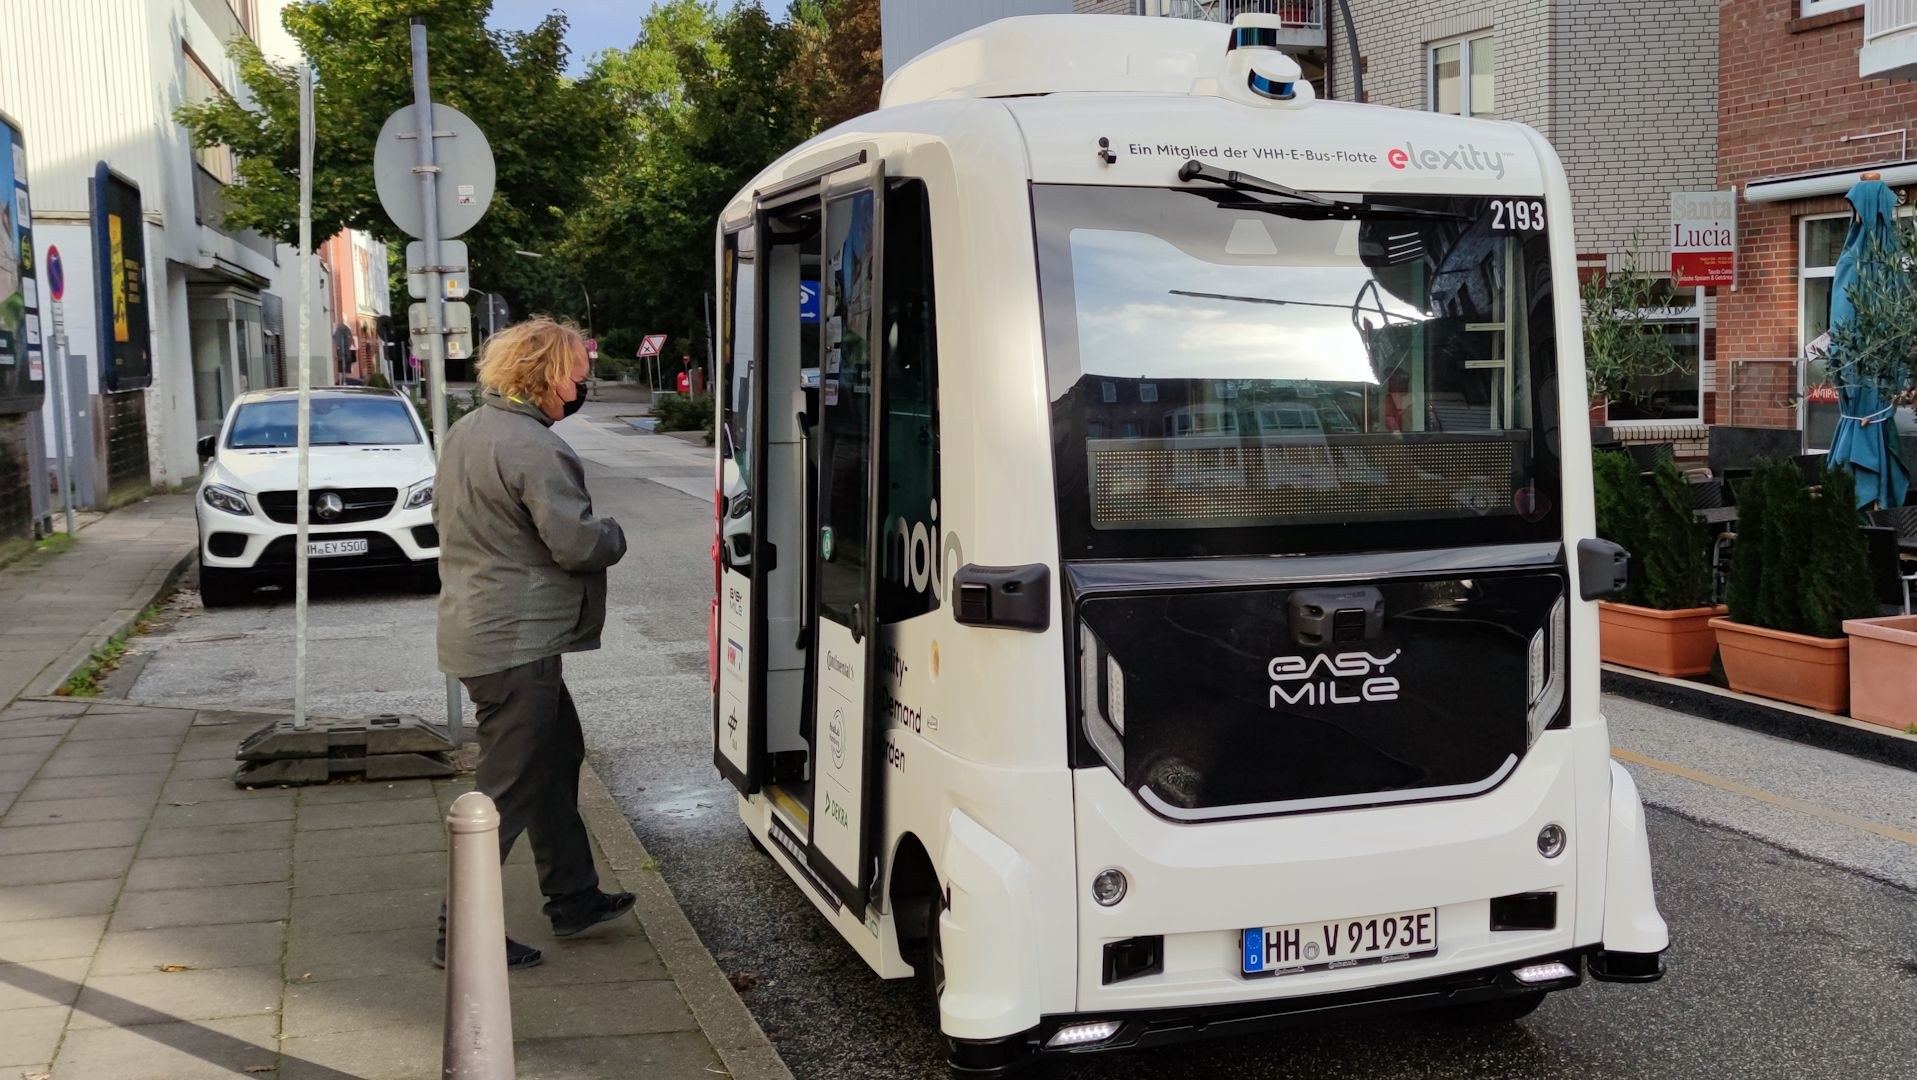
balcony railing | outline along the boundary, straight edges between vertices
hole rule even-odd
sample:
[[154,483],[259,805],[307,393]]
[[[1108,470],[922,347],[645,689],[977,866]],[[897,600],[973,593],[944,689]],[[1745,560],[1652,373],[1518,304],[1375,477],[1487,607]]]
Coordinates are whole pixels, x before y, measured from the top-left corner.
[[1288,28],[1323,30],[1324,24],[1324,0],[1167,0],[1165,14],[1177,17],[1229,23],[1239,15],[1249,13],[1279,15]]
[[1917,79],[1917,0],[1866,0],[1863,44],[1859,52],[1859,71],[1862,78]]

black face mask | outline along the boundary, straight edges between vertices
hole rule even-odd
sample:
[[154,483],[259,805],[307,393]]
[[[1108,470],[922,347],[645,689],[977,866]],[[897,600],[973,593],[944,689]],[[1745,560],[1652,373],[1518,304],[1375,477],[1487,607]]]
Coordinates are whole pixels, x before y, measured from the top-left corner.
[[562,403],[562,418],[572,416],[582,408],[587,395],[588,385],[584,382],[575,382],[576,395],[574,399]]

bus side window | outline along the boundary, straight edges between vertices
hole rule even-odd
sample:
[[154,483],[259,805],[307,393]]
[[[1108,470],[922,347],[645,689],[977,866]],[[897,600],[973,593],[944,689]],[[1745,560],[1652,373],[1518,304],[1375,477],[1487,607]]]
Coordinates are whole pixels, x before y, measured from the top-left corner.
[[885,205],[882,267],[885,463],[878,612],[881,623],[897,622],[935,611],[939,605],[939,443],[937,397],[937,356],[930,215],[927,189],[922,181],[904,180],[889,184]]

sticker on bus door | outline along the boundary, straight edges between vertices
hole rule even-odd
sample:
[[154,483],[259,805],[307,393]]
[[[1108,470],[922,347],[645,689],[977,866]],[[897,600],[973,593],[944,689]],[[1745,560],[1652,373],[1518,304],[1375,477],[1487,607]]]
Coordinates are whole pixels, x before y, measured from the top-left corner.
[[858,882],[860,870],[860,817],[867,724],[865,715],[866,649],[862,642],[855,641],[850,629],[827,617],[819,621],[818,722],[817,780],[812,826],[814,847],[849,881]]
[[720,700],[716,721],[715,742],[718,755],[741,777],[749,775],[750,747],[748,728],[749,672],[747,644],[750,640],[751,613],[751,585],[749,576],[729,568],[722,575],[720,625]]

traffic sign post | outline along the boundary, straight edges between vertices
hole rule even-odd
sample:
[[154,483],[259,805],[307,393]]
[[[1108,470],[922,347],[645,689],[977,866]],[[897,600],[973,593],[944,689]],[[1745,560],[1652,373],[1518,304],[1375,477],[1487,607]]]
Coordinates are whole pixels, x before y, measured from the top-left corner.
[[[469,358],[472,354],[471,311],[464,303],[446,304],[468,294],[466,245],[444,242],[469,230],[484,216],[492,198],[497,170],[485,135],[472,120],[451,107],[432,103],[426,31],[423,19],[415,15],[410,23],[414,101],[387,117],[374,152],[375,181],[381,204],[396,226],[420,242],[407,245],[409,293],[421,301],[409,310],[409,329],[415,351],[426,357],[429,406],[436,455],[448,431],[445,360]],[[446,676],[446,734],[456,744],[461,741],[461,698],[457,679]]]
[[51,297],[52,331],[50,345],[53,386],[57,400],[54,406],[58,470],[66,533],[70,537],[75,534],[71,464],[70,438],[67,424],[68,406],[67,398],[66,341],[63,307],[64,285],[64,269],[58,246],[49,246],[45,270]]

